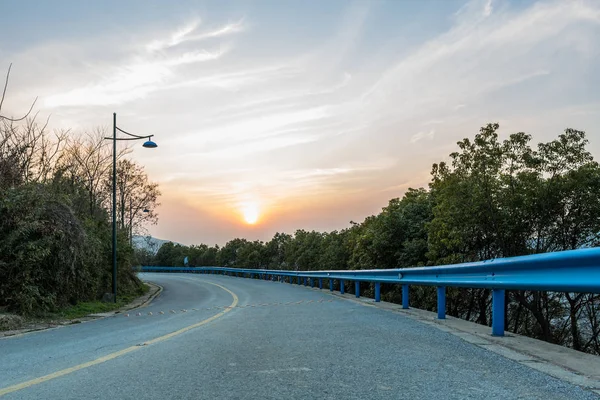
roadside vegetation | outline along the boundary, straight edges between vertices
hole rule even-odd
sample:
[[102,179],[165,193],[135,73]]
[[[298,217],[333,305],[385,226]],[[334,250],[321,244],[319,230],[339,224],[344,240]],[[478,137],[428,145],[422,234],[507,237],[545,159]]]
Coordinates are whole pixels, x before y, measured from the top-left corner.
[[[278,233],[268,242],[233,239],[223,247],[202,245],[188,247],[171,243],[164,244],[154,256],[140,249],[144,265],[180,266],[187,255],[190,265],[296,270],[399,268],[449,264],[598,246],[600,242],[600,167],[586,148],[588,141],[584,132],[568,128],[553,141],[533,145],[531,135],[521,132],[512,134],[504,140],[498,138],[498,124],[487,124],[472,139],[466,138],[458,143],[457,151],[450,154],[449,159],[432,165],[430,187],[408,190],[402,198],[391,199],[379,214],[367,217],[362,223],[351,222],[349,228],[331,232],[297,230],[293,235]],[[520,291],[507,291],[506,328],[510,331],[595,354],[600,354],[600,296],[591,294]],[[448,288],[447,314],[485,325],[491,325],[491,292],[486,289]],[[415,287],[411,292],[411,305],[432,311],[435,307],[435,288]],[[383,300],[401,302],[400,287],[386,284],[382,289]],[[372,296],[373,287],[365,283],[361,289]],[[354,285],[349,283],[345,291],[353,293]]]
[[[109,134],[102,129],[80,133],[67,130],[50,132],[47,121],[40,121],[33,102],[29,111],[15,117],[6,115],[3,111],[10,73],[9,69],[0,101],[0,310],[30,316],[76,310],[82,302],[95,302],[111,291],[112,253],[110,207],[112,184],[112,142],[102,139]],[[156,208],[160,193],[157,184],[150,182],[143,168],[128,158],[129,150],[125,148],[119,151],[117,168],[118,178],[118,285],[121,302],[145,289],[132,271],[134,252],[130,242],[131,235],[140,230],[142,224],[155,223],[158,216],[152,211]]]
[[54,313],[48,313],[42,316],[46,319],[74,319],[84,317],[91,314],[103,313],[113,311],[125,306],[135,300],[136,298],[145,294],[149,291],[149,286],[145,284],[141,284],[136,290],[124,295],[119,295],[116,303],[110,302],[103,302],[99,300],[80,302],[74,305],[70,305]]

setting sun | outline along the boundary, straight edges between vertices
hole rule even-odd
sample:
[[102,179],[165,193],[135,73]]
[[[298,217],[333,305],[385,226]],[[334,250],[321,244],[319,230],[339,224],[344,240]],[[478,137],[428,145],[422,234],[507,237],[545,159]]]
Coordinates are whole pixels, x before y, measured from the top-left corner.
[[254,224],[258,221],[259,217],[259,208],[257,204],[255,203],[248,203],[243,206],[242,211],[243,216],[244,220],[247,224],[253,225]]

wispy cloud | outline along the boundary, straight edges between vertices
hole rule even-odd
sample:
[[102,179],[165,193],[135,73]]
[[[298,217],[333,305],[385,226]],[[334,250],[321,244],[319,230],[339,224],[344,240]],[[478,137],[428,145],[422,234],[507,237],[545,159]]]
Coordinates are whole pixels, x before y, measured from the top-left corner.
[[45,100],[45,106],[52,108],[67,106],[83,107],[93,105],[103,105],[120,104],[141,98],[165,85],[174,74],[173,67],[202,62],[216,60],[222,56],[224,52],[211,52],[204,50],[196,53],[191,52],[157,61],[142,60],[114,69],[112,73],[101,81],[65,92],[49,96]]
[[431,140],[435,137],[435,131],[436,130],[432,129],[428,132],[422,132],[424,131],[418,132],[419,133],[413,135],[410,140],[411,143],[415,143],[419,141],[424,139]]
[[167,40],[154,40],[147,44],[146,48],[148,52],[153,52],[160,51],[174,47],[187,42],[195,42],[211,38],[215,38],[241,32],[245,29],[243,19],[236,22],[226,24],[222,26],[203,32],[197,32],[201,22],[200,19],[196,19],[176,30]]
[[487,0],[487,1],[484,7],[483,14],[486,17],[490,16],[493,10],[493,5],[492,7],[493,0]]
[[[588,24],[597,25],[598,6],[590,2],[564,2],[560,1],[536,4],[520,12],[505,10],[488,15],[491,4],[474,1],[461,12],[461,16],[456,25],[446,32],[425,43],[415,51],[384,72],[383,76],[363,95],[362,102],[368,107],[378,112],[369,114],[392,121],[399,121],[412,118],[422,118],[426,115],[448,116],[452,114],[452,108],[458,109],[467,102],[476,102],[503,88],[532,79],[547,76],[554,69],[564,71],[573,67],[567,60],[556,55],[557,49],[572,50],[572,45],[561,39],[561,35],[565,30],[582,31],[579,37],[583,41],[591,32]],[[385,105],[390,103],[396,106],[392,109]],[[487,15],[485,21],[481,20],[482,13]]]
[[214,30],[198,34],[193,34],[200,25],[200,20],[195,20],[177,30],[169,39],[162,41],[153,41],[146,47],[150,54],[134,54],[122,65],[111,70],[107,73],[100,73],[106,76],[98,82],[90,83],[84,86],[48,96],[45,100],[45,105],[52,108],[67,106],[76,106],[81,107],[93,105],[103,105],[120,104],[142,98],[154,91],[173,85],[172,80],[180,81],[181,77],[177,75],[175,68],[188,65],[217,60],[228,52],[230,46],[219,46],[218,50],[197,49],[163,52],[158,51],[176,47],[185,42],[193,42],[212,37],[217,37],[231,33],[240,32],[243,28],[242,22],[228,24]]
[[242,20],[224,25],[224,26],[214,29],[214,30],[201,33],[189,37],[189,41],[194,41],[203,40],[209,38],[213,38],[241,32],[245,29],[243,18]]
[[146,45],[146,49],[150,52],[157,51],[176,46],[185,41],[186,39],[189,40],[189,35],[195,31],[199,27],[201,22],[200,19],[195,19],[181,27],[171,34],[170,38],[163,40],[154,40]]

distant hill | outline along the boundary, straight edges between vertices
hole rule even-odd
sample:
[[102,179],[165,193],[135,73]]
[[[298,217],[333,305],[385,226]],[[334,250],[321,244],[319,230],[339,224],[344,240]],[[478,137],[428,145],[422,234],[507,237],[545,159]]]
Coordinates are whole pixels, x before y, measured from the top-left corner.
[[173,242],[175,244],[180,244],[173,241],[160,239],[149,236],[142,236],[134,235],[132,239],[133,246],[137,248],[149,250],[152,254],[156,254],[162,245],[169,242]]

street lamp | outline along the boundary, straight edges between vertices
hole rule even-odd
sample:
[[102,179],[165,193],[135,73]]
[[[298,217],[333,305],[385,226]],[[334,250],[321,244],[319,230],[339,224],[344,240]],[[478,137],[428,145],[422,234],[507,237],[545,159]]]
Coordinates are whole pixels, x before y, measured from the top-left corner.
[[[147,139],[143,144],[143,147],[148,148],[156,148],[157,144],[153,141],[149,139],[155,135],[140,136],[129,133],[116,126],[116,113],[113,113],[113,136],[103,138],[105,139],[113,141],[113,173],[112,214],[112,256],[113,260],[112,283],[113,302],[117,303],[117,238],[116,215],[116,143],[120,140],[134,140]],[[116,133],[118,131],[129,136],[129,138],[117,138]]]

